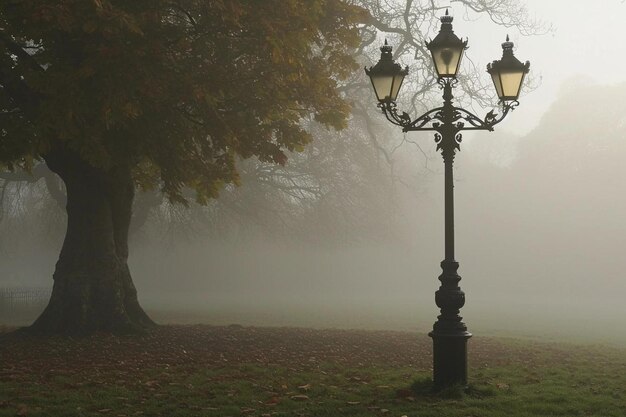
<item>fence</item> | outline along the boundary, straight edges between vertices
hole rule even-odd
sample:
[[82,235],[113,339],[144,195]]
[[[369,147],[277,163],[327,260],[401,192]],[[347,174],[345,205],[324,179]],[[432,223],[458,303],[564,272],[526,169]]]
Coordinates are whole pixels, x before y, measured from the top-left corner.
[[41,313],[47,304],[51,294],[51,288],[36,288],[15,287],[11,288],[0,288],[0,324],[22,324],[33,320]]

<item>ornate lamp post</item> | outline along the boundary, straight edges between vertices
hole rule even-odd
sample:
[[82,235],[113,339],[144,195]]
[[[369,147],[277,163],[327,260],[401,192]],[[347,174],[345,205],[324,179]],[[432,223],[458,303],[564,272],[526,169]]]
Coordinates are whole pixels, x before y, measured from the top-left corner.
[[465,295],[459,286],[461,278],[457,273],[459,263],[455,260],[454,227],[453,163],[456,152],[460,150],[461,130],[482,130],[493,131],[495,125],[501,122],[519,103],[518,98],[525,75],[529,72],[529,61],[524,64],[513,55],[513,44],[508,40],[503,45],[503,58],[488,65],[487,70],[491,75],[501,104],[501,115],[492,110],[482,119],[467,110],[454,106],[452,91],[458,81],[456,77],[467,43],[456,36],[452,29],[453,17],[447,14],[441,18],[441,28],[439,33],[427,46],[432,56],[439,84],[443,90],[443,106],[433,109],[413,120],[406,112],[398,113],[396,101],[403,79],[408,73],[408,66],[404,70],[392,59],[392,47],[386,43],[381,49],[380,61],[365,72],[371,79],[378,101],[378,106],[390,122],[401,127],[403,131],[434,131],[435,141],[443,157],[445,169],[445,258],[441,263],[442,273],[439,277],[441,285],[435,296],[435,301],[441,312],[429,335],[433,340],[433,382],[436,390],[457,384],[467,384],[467,340],[472,336],[459,313],[465,302]]

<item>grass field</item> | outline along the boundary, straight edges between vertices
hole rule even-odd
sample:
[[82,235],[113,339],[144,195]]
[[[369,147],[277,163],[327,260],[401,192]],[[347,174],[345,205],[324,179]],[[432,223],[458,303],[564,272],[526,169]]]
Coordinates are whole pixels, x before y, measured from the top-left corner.
[[79,339],[33,339],[7,334],[0,336],[0,416],[312,416],[476,417],[527,416],[626,416],[626,350],[598,346],[548,343],[499,338],[476,337],[470,340],[470,387],[469,391],[451,390],[436,396],[430,393],[431,341],[425,335],[406,332],[351,330],[325,330],[202,325],[198,326],[163,326],[149,335],[130,337],[95,336]]

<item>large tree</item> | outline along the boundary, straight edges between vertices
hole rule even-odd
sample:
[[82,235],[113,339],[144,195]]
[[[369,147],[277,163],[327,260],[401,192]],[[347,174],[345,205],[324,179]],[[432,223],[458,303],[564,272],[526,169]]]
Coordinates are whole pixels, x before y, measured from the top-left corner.
[[62,179],[67,193],[67,232],[54,275],[54,285],[50,303],[31,330],[48,333],[78,333],[96,331],[132,331],[154,325],[139,305],[128,267],[128,232],[135,189],[160,189],[172,201],[186,203],[186,189],[195,190],[195,199],[203,204],[216,195],[224,184],[239,182],[235,159],[256,156],[260,161],[285,164],[285,151],[300,150],[312,137],[300,123],[306,116],[334,129],[344,128],[350,108],[335,86],[356,68],[351,51],[360,44],[356,24],[368,16],[363,10],[339,0],[266,0],[258,3],[241,0],[91,0],[6,0],[0,6],[0,163],[10,170],[30,170],[40,160]]

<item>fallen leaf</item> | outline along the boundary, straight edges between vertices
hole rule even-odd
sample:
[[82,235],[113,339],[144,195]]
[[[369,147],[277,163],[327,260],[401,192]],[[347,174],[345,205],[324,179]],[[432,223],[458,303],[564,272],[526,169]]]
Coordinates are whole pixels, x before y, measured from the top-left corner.
[[264,403],[267,405],[274,405],[279,403],[280,402],[280,398],[276,396],[273,396]]
[[19,404],[18,407],[18,409],[16,415],[19,416],[27,416],[29,411],[29,409],[27,405],[23,404]]
[[407,389],[398,389],[396,392],[397,397],[402,398],[406,398],[411,397],[413,393],[411,390]]

